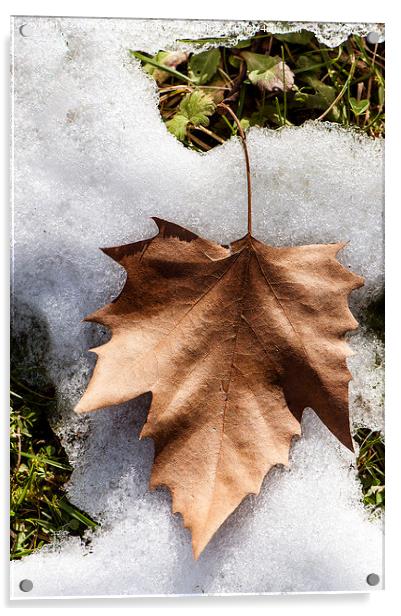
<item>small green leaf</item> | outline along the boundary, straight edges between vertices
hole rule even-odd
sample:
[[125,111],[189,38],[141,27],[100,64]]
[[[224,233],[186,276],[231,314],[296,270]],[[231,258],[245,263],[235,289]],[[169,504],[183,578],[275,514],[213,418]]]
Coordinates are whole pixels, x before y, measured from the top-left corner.
[[[335,99],[336,95],[336,91],[334,87],[326,84],[317,78],[313,76],[306,76],[305,80],[315,91],[315,95],[313,101],[315,105],[315,108],[319,108],[323,109],[331,105]],[[309,101],[312,102],[312,99]]]
[[260,72],[264,72],[270,70],[282,59],[277,56],[272,56],[250,52],[242,52],[241,55],[246,61],[248,73],[255,71]]
[[369,107],[369,100],[365,99],[358,101],[353,97],[350,97],[349,101],[350,103],[351,108],[355,116],[357,117],[362,114],[366,112]]
[[242,55],[247,63],[248,77],[251,83],[258,86],[260,89],[270,91],[287,91],[291,90],[294,84],[294,75],[287,65],[283,63],[281,58],[277,56],[267,56],[250,52],[243,52]]
[[183,142],[186,136],[186,132],[187,126],[189,122],[188,118],[178,112],[174,117],[166,122],[167,129],[178,139]]
[[216,106],[213,100],[209,95],[205,94],[200,90],[196,90],[183,98],[180,104],[179,109],[173,118],[166,122],[167,129],[181,141],[184,141],[188,125],[197,126],[208,126],[209,122],[209,116],[214,113]]
[[216,72],[220,61],[220,52],[218,48],[216,48],[197,54],[193,54],[188,65],[188,74],[193,83],[200,85],[208,83],[212,79]]
[[315,70],[323,67],[327,67],[327,63],[321,61],[321,57],[316,54],[304,55],[298,57],[296,61],[296,67],[294,70],[295,75],[311,72],[318,72]]
[[230,54],[228,60],[229,64],[235,68],[237,69],[239,68],[241,64],[241,60],[240,57]]
[[378,88],[378,97],[379,105],[382,106],[384,105],[385,93],[384,87],[381,83]]
[[190,123],[195,126],[201,125],[206,126],[209,124],[208,116],[212,115],[215,109],[215,105],[211,97],[200,90],[197,90],[184,97],[180,104],[180,112],[188,118]]
[[161,65],[165,67],[166,66],[164,62],[168,55],[168,52],[163,51],[159,51],[156,55],[151,58],[152,64],[148,62],[143,65],[144,71],[153,76],[158,71],[163,69],[156,68],[156,63],[159,67]]
[[384,500],[383,495],[383,490],[381,489],[377,491],[375,497],[376,495],[376,505],[380,505],[383,501]]

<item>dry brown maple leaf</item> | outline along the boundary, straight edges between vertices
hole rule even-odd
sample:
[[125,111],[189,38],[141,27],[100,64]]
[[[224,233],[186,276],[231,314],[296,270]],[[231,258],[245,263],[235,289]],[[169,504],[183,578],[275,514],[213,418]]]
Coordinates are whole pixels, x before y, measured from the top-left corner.
[[247,494],[259,492],[264,477],[272,466],[287,463],[292,436],[300,434],[300,421],[304,407],[312,407],[331,432],[349,449],[353,450],[348,411],[348,384],[351,376],[346,363],[350,350],[345,340],[346,332],[358,326],[348,307],[348,293],[363,284],[362,278],[350,272],[336,260],[336,254],[345,244],[313,245],[279,248],[263,244],[249,234],[227,247],[208,241],[177,225],[154,218],[160,230],[154,238],[119,247],[103,249],[105,253],[122,265],[128,274],[125,286],[116,300],[86,318],[111,328],[111,340],[95,350],[98,360],[90,383],[76,410],[86,412],[124,402],[146,392],[152,392],[152,404],[141,437],[151,437],[155,444],[155,459],[149,486],[167,485],[172,494],[173,512],[181,512],[186,527],[191,528],[194,556],[198,557],[216,531]]

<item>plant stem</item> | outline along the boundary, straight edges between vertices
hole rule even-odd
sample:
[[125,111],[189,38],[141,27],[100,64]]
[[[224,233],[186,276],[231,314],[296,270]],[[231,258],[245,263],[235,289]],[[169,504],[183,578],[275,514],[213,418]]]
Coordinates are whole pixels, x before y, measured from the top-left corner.
[[222,118],[229,128],[232,136],[236,134],[236,127],[233,127],[230,123],[226,117],[226,116],[223,115]]
[[283,69],[282,67],[283,87],[283,104],[284,124],[288,123],[287,122],[287,93],[286,89],[285,68],[285,61],[284,46],[281,47],[282,55],[282,63]]
[[190,141],[193,142],[203,149],[203,151],[207,151],[212,149],[211,146],[207,145],[207,144],[197,137],[189,130],[188,129],[187,134],[187,135]]
[[223,139],[219,136],[217,134],[201,125],[197,126],[193,126],[191,130],[198,130],[208,135],[213,138],[217,141],[222,144],[225,143],[224,139]]
[[[369,101],[371,97],[371,93],[372,85],[373,75],[371,75],[368,82],[367,91],[367,98]],[[363,125],[365,127],[368,122],[370,114],[370,106],[368,106],[368,107],[365,114]],[[375,59],[378,45],[376,43],[373,54],[372,63],[372,70],[374,70]]]
[[247,186],[247,235],[250,236],[252,235],[252,197],[251,182],[250,167],[249,156],[246,141],[246,137],[242,127],[240,121],[237,116],[231,108],[223,102],[217,106],[224,109],[229,113],[236,124],[238,128],[238,132],[241,139],[242,144],[244,152],[246,168]]
[[355,70],[356,64],[355,58],[353,55],[351,59],[352,63],[348,77],[341,90],[338,95],[328,108],[317,118],[318,121],[322,120],[334,107],[341,99],[344,95],[352,79]]

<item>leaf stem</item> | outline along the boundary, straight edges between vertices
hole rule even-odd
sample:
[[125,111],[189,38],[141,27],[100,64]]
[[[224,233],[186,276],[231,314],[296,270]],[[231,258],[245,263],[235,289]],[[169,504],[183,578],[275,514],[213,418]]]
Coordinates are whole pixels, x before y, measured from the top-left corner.
[[231,108],[223,102],[222,102],[217,106],[224,109],[229,113],[236,124],[238,129],[239,136],[240,136],[244,152],[246,168],[247,186],[247,235],[252,236],[252,196],[251,183],[250,164],[248,151],[246,141],[246,137],[242,127],[240,121],[237,116]]

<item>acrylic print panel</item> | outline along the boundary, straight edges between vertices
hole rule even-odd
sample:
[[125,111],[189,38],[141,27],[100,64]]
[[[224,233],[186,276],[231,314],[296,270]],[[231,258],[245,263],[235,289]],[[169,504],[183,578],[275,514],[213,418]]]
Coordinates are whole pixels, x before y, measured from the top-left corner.
[[[383,292],[383,106],[384,28],[377,24],[345,24],[16,17],[12,21],[13,112],[13,154],[12,447],[11,590],[13,598],[125,595],[355,591],[377,590],[383,587],[382,532],[384,504],[383,445],[383,333],[381,311]],[[121,404],[80,415],[73,412],[92,375],[96,356],[88,351],[111,339],[108,328],[82,319],[116,298],[126,283],[124,269],[98,248],[133,243],[156,235],[152,215],[181,226],[208,240],[210,268],[210,249],[217,252],[247,233],[247,180],[240,132],[245,131],[252,186],[252,233],[259,241],[277,247],[348,242],[337,257],[346,269],[365,278],[364,286],[351,292],[350,307],[360,327],[346,337],[354,353],[347,361],[353,377],[348,391],[354,454],[344,446],[310,407],[302,413],[302,436],[292,441],[288,465],[276,464],[263,480],[259,494],[247,495],[221,523],[196,560],[191,548],[191,534],[179,513],[172,514],[171,494],[167,488],[148,489],[155,452],[152,438],[138,439],[153,402],[150,388],[131,401],[122,395]],[[148,379],[142,351],[135,351],[122,367],[122,373],[139,363]],[[200,244],[165,236],[164,243],[176,242],[178,256]],[[118,398],[120,373],[107,385]],[[232,463],[229,477],[234,485],[241,470]],[[179,400],[181,389],[168,383],[169,394]],[[272,444],[257,441],[262,457]],[[340,361],[332,379],[345,377]],[[300,384],[295,381],[286,393],[288,401]],[[239,436],[246,443],[250,431],[242,427]],[[326,365],[330,345],[317,362]],[[347,299],[338,291],[337,309]],[[301,267],[293,282],[307,276]],[[311,320],[310,337],[318,336]],[[316,262],[309,275],[316,277]]]

